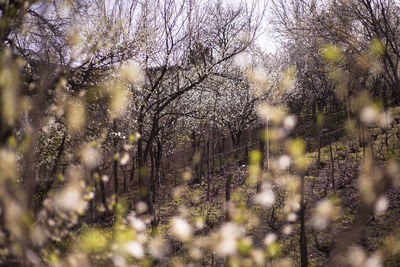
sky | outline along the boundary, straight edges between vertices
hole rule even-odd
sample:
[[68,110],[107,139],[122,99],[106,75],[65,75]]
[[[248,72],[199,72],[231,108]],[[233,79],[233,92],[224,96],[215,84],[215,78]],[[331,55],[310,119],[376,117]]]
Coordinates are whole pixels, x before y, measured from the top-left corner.
[[279,48],[279,43],[273,35],[273,34],[267,31],[266,32],[257,38],[257,45],[259,45],[264,52],[268,53],[273,54],[277,52]]
[[[262,19],[261,30],[263,32],[257,39],[257,43],[261,48],[264,52],[273,54],[278,50],[279,46],[279,44],[277,40],[273,35],[273,28],[271,24],[269,23],[272,15],[272,1],[270,0],[244,0],[250,5],[251,5],[253,1],[254,1],[258,2],[261,7],[264,3],[266,7],[266,8],[263,20]],[[232,0],[235,1],[241,1],[239,0]]]

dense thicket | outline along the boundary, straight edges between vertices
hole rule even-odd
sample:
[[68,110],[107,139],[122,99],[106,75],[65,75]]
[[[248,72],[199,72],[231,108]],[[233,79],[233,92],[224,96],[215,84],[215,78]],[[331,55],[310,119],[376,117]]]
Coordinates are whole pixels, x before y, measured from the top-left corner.
[[[104,266],[157,265],[216,265],[249,266],[270,264],[280,266],[320,264],[358,266],[380,266],[399,262],[400,240],[397,232],[382,232],[379,237],[380,246],[367,246],[369,223],[385,213],[390,202],[397,203],[396,189],[399,184],[399,142],[397,109],[400,99],[400,5],[394,0],[347,0],[307,1],[273,0],[267,5],[258,1],[225,2],[216,0],[196,1],[153,0],[143,1],[69,0],[39,1],[7,0],[0,3],[0,262],[6,265]],[[257,40],[265,23],[271,23],[280,47],[274,55],[266,54]],[[396,211],[387,218],[399,218]]]

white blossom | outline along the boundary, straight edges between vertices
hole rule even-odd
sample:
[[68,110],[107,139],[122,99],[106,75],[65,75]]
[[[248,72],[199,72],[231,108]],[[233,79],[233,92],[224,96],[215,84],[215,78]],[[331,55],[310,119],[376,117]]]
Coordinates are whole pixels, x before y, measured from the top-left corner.
[[171,221],[172,226],[171,227],[171,234],[178,240],[183,242],[187,241],[191,238],[192,234],[192,228],[189,223],[185,220],[179,217],[174,217]]
[[387,197],[386,196],[382,196],[380,197],[379,197],[375,204],[375,214],[377,215],[381,215],[385,213],[389,205],[389,201]]
[[272,189],[272,187],[270,184],[266,183],[262,185],[262,187],[261,192],[256,195],[254,199],[254,203],[266,207],[270,207],[274,204],[275,198],[275,194]]
[[126,251],[134,257],[138,259],[140,259],[144,257],[144,251],[143,246],[139,243],[135,241],[132,241],[125,243],[124,247]]

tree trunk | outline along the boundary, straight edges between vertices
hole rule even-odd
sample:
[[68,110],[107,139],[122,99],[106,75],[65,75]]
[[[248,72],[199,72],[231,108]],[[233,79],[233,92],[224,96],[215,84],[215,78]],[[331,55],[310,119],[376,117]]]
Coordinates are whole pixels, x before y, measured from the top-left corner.
[[148,197],[149,197],[148,201],[149,209],[149,213],[151,217],[151,221],[152,233],[156,233],[157,224],[157,220],[154,207],[155,200],[156,194],[156,190],[155,169],[155,155],[154,150],[152,147],[150,150],[150,158],[151,162],[150,173],[150,191]]
[[155,155],[153,147],[150,151],[151,166],[150,169],[150,186],[151,198],[153,204],[155,202],[156,192],[156,188],[155,171]]
[[225,192],[226,196],[226,210],[225,219],[226,221],[230,221],[231,220],[230,209],[230,199],[231,189],[232,175],[230,172],[227,176],[226,184],[226,188]]
[[214,172],[215,168],[215,162],[214,155],[215,149],[217,145],[218,141],[216,143],[215,141],[217,140],[215,140],[217,136],[216,131],[214,126],[213,125],[212,134],[211,147],[212,167],[212,172]]
[[199,163],[202,161],[198,158],[199,148],[199,141],[197,138],[196,132],[193,129],[192,134],[192,170],[194,171],[195,175],[193,182],[193,183],[198,184],[201,182]]
[[138,184],[138,191],[139,199],[142,201],[146,201],[147,197],[147,188],[145,183],[147,178],[147,169],[145,165],[146,165],[146,159],[143,152],[143,143],[142,139],[138,139],[137,156],[137,161],[139,173]]
[[239,157],[238,151],[237,150],[239,142],[238,138],[237,133],[236,133],[232,131],[230,131],[230,134],[232,142],[232,148],[234,152],[234,155],[235,159],[238,159]]
[[331,169],[331,178],[332,188],[335,188],[334,170],[334,160],[333,156],[332,143],[332,139],[329,145],[330,147],[330,153]]
[[99,174],[100,176],[99,183],[101,194],[102,203],[105,209],[106,207],[107,209],[106,195],[104,182],[101,176],[101,174]]
[[155,183],[156,185],[158,181],[159,186],[161,184],[160,177],[160,169],[162,157],[162,144],[160,140],[161,139],[157,139],[157,151],[155,154]]
[[321,131],[320,127],[319,114],[317,102],[315,102],[314,107],[314,113],[316,125],[316,133],[318,149],[317,160],[317,166],[318,170],[320,169],[321,165]]
[[221,140],[222,140],[219,144],[219,163],[220,171],[222,171],[222,166],[223,168],[222,164],[223,164],[222,162],[223,158],[222,153],[224,152],[225,144],[225,137],[222,137]]
[[243,135],[243,139],[244,153],[243,158],[244,164],[248,164],[248,157],[249,153],[248,142],[248,133],[245,132]]
[[128,178],[126,172],[126,167],[121,165],[120,164],[121,171],[123,175],[123,187],[124,193],[128,191]]
[[362,146],[363,154],[363,158],[365,158],[366,154],[366,145],[365,132],[364,128],[365,129],[364,125],[361,122],[361,134]]
[[207,178],[207,200],[210,200],[210,192],[211,174],[211,151],[212,145],[209,139],[207,142],[208,151],[207,149],[208,156],[207,154],[207,171],[208,169]]
[[[119,189],[118,168],[118,160],[117,139],[115,135],[113,138],[113,150],[114,148],[113,155],[113,169],[114,187],[114,193],[116,197],[116,202],[118,202]],[[113,128],[114,134],[117,130],[117,126],[115,120],[113,124]]]
[[300,192],[301,196],[300,205],[300,236],[299,241],[300,249],[301,263],[301,267],[307,267],[308,265],[308,258],[307,241],[305,225],[305,208],[306,210],[305,201],[305,180],[304,173],[302,173],[301,176]]
[[135,158],[136,157],[132,156],[132,166],[131,168],[129,181],[133,181],[134,180],[135,170]]
[[[261,152],[261,156],[260,165],[262,171],[264,168],[264,159],[265,141],[265,137],[263,131],[265,131],[265,129],[263,127],[262,130],[260,132],[259,147],[259,151]],[[257,184],[256,189],[258,194],[261,190],[261,181],[260,176],[257,180]]]

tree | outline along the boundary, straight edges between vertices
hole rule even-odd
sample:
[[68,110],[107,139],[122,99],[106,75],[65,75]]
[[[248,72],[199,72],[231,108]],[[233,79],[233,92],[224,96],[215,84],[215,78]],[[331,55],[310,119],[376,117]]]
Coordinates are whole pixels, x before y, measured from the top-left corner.
[[[380,88],[374,88],[374,93],[383,98],[387,103],[387,93],[380,93],[380,89],[386,92],[386,87],[390,88],[393,102],[396,103],[398,86],[397,65],[392,63],[398,59],[399,41],[395,33],[399,31],[399,22],[395,15],[399,8],[398,4],[394,1],[376,1],[372,0],[364,1],[329,1],[322,3],[310,0],[297,3],[286,1],[274,1],[277,27],[282,36],[298,40],[308,39],[310,44],[317,44],[317,49],[322,49],[326,45],[335,45],[341,48],[347,58],[346,69],[350,70],[357,69],[362,69],[368,66],[368,62],[376,66],[382,65],[382,70],[380,74],[372,69],[373,77],[381,76],[385,81],[387,85]],[[368,76],[363,76],[363,83],[372,82]],[[350,96],[354,93],[348,87]]]
[[[152,145],[160,131],[160,122],[168,113],[168,108],[188,92],[195,90],[215,72],[219,70],[224,62],[245,50],[254,39],[256,31],[259,25],[259,18],[253,21],[247,20],[253,15],[254,7],[247,9],[243,4],[238,7],[225,6],[220,3],[211,3],[207,6],[200,5],[196,7],[186,3],[178,4],[172,1],[155,2],[160,8],[161,14],[145,14],[151,17],[155,25],[146,24],[159,32],[155,36],[159,41],[148,40],[148,44],[159,44],[159,47],[151,47],[152,53],[147,52],[145,57],[146,81],[141,99],[137,108],[137,128],[142,137],[138,143],[137,156],[140,169],[144,169],[150,153]],[[149,203],[148,181],[146,175],[140,175],[139,184],[142,199]],[[187,60],[180,62],[176,60],[183,55]],[[247,36],[248,40],[242,41],[243,33]],[[160,21],[163,28],[155,27]],[[150,20],[143,17],[144,21]],[[194,13],[194,8],[198,9]]]

